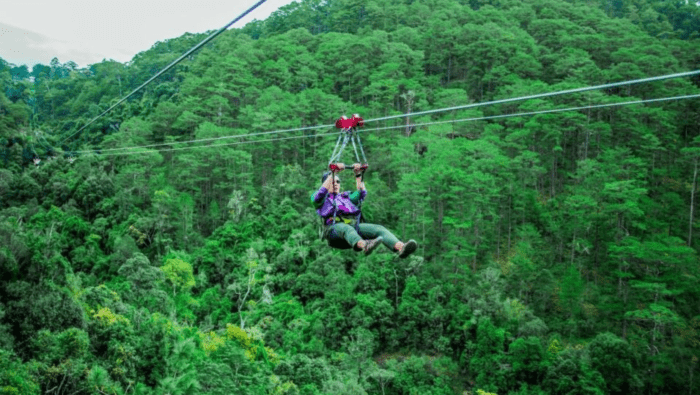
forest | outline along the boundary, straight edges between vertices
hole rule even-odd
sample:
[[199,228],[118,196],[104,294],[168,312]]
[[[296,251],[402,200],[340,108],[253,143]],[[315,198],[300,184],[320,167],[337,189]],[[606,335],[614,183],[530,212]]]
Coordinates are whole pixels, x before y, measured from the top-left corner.
[[[692,394],[700,392],[700,286],[698,199],[700,154],[700,98],[630,104],[626,102],[700,94],[700,75],[425,114],[421,112],[691,71],[700,66],[700,6],[681,0],[300,0],[242,28],[228,30],[105,115],[95,118],[209,34],[190,33],[155,44],[126,63],[107,60],[82,68],[67,59],[29,66],[0,63],[0,394],[200,394],[389,395]],[[387,227],[401,240],[416,239],[419,250],[405,260],[381,246],[371,255],[330,248],[321,238],[322,224],[309,198],[318,188],[337,139],[335,119],[356,112],[369,122],[359,132],[368,161],[363,219]],[[354,189],[351,171],[340,172],[344,189]],[[342,158],[352,164],[354,155],[349,147]],[[298,128],[306,130],[273,134],[261,133]]]

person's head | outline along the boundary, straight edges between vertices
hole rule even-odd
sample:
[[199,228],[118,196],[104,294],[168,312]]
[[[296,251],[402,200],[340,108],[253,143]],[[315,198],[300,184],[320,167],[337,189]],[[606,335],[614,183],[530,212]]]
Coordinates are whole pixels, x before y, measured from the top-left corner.
[[[332,192],[338,193],[340,189],[340,181],[339,177],[335,176],[334,188],[333,188],[329,191]],[[325,183],[327,179],[332,173],[331,172],[327,172],[323,174],[322,179],[322,183]]]

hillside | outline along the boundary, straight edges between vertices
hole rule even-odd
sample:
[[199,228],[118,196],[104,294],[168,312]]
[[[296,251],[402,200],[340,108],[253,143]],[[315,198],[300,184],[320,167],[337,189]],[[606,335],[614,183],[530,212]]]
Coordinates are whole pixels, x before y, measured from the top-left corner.
[[[381,224],[403,240],[416,239],[419,251],[404,261],[382,246],[371,256],[330,248],[320,237],[320,221],[310,201],[336,144],[334,127],[252,136],[248,134],[334,123],[341,114],[359,113],[367,120],[696,70],[700,60],[700,12],[696,5],[655,1],[408,1],[306,0],[284,7],[267,19],[225,33],[77,135],[80,128],[206,36],[189,34],[158,43],[126,64],[107,61],[81,69],[71,62],[25,67],[0,63],[0,393],[33,394],[485,394],[672,394],[698,392],[699,265],[697,225],[700,104],[699,98],[613,106],[617,103],[700,94],[698,76],[369,122],[360,134],[369,163],[362,214],[369,223]],[[505,117],[500,116],[574,107],[586,109]],[[340,173],[344,189],[354,189],[350,170]],[[354,152],[348,147],[342,159],[352,164]]]

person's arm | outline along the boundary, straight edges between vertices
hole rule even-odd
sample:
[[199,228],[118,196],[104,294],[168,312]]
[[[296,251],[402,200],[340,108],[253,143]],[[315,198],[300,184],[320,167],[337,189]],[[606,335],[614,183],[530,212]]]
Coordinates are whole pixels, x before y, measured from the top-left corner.
[[350,194],[349,197],[352,203],[358,205],[360,200],[365,198],[367,193],[364,183],[362,180],[362,175],[361,170],[359,164],[354,164],[354,171],[355,173],[357,190]]
[[[325,198],[328,193],[333,187],[334,177],[334,173],[330,173],[322,185],[320,189],[311,195],[311,201],[315,208],[320,208],[323,204]],[[345,170],[341,163],[340,171]]]
[[357,191],[361,191],[365,189],[365,184],[362,180],[362,168],[359,163],[356,163],[352,165],[352,170],[355,174],[355,182],[357,185]]
[[333,174],[330,174],[323,183],[322,186],[323,187],[330,191],[333,189],[333,185],[334,181],[333,178],[334,178]]
[[329,175],[320,188],[315,192],[311,196],[311,203],[313,204],[314,208],[318,209],[322,206],[325,199],[332,187],[333,179],[332,175]]
[[362,172],[360,164],[356,163],[353,166],[353,170],[355,175],[356,181],[357,190],[360,191],[364,191],[365,196],[366,194],[365,186],[363,181]]
[[315,192],[311,194],[311,202],[315,209],[318,209],[322,207],[324,200],[328,194],[328,190],[325,186],[321,186],[321,188]]
[[360,191],[364,191],[366,192],[364,183],[362,179],[361,175],[356,175],[356,182],[357,190]]

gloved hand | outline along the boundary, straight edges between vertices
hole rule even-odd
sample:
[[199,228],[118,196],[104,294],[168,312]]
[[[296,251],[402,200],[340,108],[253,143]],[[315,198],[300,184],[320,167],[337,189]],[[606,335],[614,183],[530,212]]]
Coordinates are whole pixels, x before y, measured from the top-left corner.
[[353,163],[353,170],[356,176],[357,175],[361,174],[362,171],[361,166],[359,163],[355,163],[354,165]]

